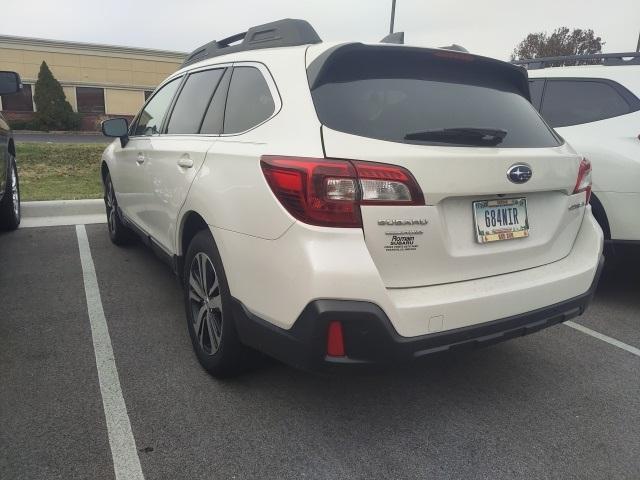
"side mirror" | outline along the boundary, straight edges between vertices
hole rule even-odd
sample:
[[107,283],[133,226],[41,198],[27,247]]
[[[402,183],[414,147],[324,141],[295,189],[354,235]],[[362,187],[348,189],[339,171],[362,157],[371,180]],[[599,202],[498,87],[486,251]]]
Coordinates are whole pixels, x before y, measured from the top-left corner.
[[120,138],[122,148],[124,148],[128,142],[129,139],[128,134],[128,121],[123,118],[114,118],[103,121],[101,125],[102,132],[105,136],[109,137]]
[[22,90],[22,85],[21,80],[19,76],[16,72],[6,71],[0,71],[0,95],[4,95],[16,93]]

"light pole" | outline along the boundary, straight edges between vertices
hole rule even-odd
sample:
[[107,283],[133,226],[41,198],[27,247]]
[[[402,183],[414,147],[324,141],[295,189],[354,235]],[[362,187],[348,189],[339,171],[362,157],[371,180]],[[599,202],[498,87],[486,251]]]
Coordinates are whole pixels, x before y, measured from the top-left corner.
[[395,14],[396,0],[392,0],[392,6],[390,22],[390,29],[389,33],[392,34],[394,33],[394,26]]

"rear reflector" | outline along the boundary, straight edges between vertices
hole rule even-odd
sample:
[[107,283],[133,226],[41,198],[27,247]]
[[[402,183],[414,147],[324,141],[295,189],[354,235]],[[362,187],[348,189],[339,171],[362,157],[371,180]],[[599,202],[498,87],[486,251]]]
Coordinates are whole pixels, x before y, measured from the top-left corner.
[[585,158],[583,158],[580,163],[577,181],[574,190],[574,194],[582,192],[586,192],[586,198],[585,203],[589,204],[591,195],[592,185],[591,174],[592,170],[590,161]]
[[342,326],[341,322],[337,321],[332,321],[329,325],[327,337],[327,355],[334,357],[344,357],[345,355],[344,343]]
[[370,162],[345,160],[271,156],[262,156],[261,167],[268,183],[274,194],[289,213],[300,221],[313,225],[333,227],[362,227],[359,205],[425,205],[424,196],[413,176],[404,167]]

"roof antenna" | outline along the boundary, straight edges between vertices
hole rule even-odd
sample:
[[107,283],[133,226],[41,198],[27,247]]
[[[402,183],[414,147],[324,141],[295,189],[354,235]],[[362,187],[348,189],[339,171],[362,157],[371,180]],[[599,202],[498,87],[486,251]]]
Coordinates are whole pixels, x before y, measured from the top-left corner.
[[380,43],[404,44],[404,32],[394,32],[395,13],[396,7],[396,0],[392,0],[392,5],[390,23],[390,27],[389,34],[382,39]]
[[396,0],[392,0],[392,5],[390,22],[390,26],[389,35],[392,35],[394,32],[395,11],[396,5]]

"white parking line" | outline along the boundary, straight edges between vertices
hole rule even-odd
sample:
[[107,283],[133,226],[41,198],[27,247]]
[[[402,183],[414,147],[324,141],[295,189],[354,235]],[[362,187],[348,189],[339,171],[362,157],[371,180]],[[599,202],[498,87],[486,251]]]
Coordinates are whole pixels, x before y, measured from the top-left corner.
[[116,480],[144,480],[136,445],[122,392],[109,333],[103,309],[93,261],[91,255],[89,243],[84,225],[76,225],[76,230],[84,281],[84,285],[92,336],[99,382]]
[[624,343],[611,337],[610,337],[571,321],[565,321],[564,324],[579,331],[598,339],[615,346],[635,355],[640,357],[640,349],[637,348]]

